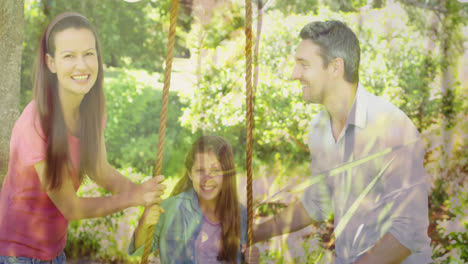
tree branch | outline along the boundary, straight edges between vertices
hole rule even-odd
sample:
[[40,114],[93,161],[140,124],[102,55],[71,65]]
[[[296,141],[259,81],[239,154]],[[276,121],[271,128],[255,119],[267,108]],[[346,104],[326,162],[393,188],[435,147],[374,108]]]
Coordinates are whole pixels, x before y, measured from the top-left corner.
[[408,6],[412,6],[428,10],[434,11],[438,13],[444,13],[447,11],[445,7],[440,5],[430,5],[426,3],[423,3],[417,0],[400,0],[401,3]]
[[289,134],[289,138],[293,140],[300,148],[306,151],[307,151],[308,154],[310,151],[308,147],[294,136],[290,135]]

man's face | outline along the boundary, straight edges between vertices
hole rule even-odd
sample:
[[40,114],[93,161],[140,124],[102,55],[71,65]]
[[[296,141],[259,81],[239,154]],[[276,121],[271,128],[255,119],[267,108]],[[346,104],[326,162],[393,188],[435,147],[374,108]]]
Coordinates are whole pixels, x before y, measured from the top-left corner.
[[311,40],[302,40],[296,49],[295,60],[295,66],[292,73],[292,79],[301,81],[303,93],[303,101],[312,103],[323,104],[325,94],[328,81],[329,72],[327,67],[324,66],[322,58],[320,56],[320,47],[312,42]]

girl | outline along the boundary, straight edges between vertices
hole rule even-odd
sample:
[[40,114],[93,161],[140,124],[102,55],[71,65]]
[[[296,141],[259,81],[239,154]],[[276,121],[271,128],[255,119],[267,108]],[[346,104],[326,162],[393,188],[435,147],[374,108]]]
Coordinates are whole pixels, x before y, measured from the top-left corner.
[[[135,231],[133,239],[129,249],[129,254],[139,254],[143,249],[149,226],[156,224],[152,247],[152,251],[159,249],[161,263],[241,263],[241,244],[246,243],[246,230],[247,214],[245,208],[239,203],[237,194],[236,173],[232,148],[226,140],[218,136],[201,136],[192,146],[185,159],[185,165],[186,171],[184,176],[174,189],[171,197],[161,203],[162,211],[146,209]],[[159,212],[164,212],[159,219]]]
[[[101,55],[96,33],[86,17],[76,13],[65,13],[58,16],[49,24],[40,41],[34,87],[34,99],[26,107],[14,126],[11,137],[9,167],[0,196],[0,263],[38,263],[43,260],[49,263],[65,263],[64,250],[69,219],[73,220],[105,216],[122,210],[128,207],[141,205],[148,206],[159,202],[164,186],[160,183],[164,177],[160,176],[139,185],[134,184],[109,165],[104,142],[105,102],[103,88],[103,69]],[[86,175],[115,195],[95,198],[85,198],[77,197],[76,192]]]

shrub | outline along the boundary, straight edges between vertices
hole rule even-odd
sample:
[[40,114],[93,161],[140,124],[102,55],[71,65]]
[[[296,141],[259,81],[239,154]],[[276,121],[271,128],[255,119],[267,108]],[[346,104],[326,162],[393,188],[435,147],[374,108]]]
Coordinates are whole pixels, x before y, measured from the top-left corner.
[[[105,134],[108,157],[110,163],[119,168],[131,167],[138,171],[149,175],[153,174],[154,167],[157,151],[162,92],[157,76],[150,76],[144,71],[113,69],[107,71],[105,82],[105,87],[107,106],[107,121]],[[164,147],[163,173],[169,177],[180,174],[185,154],[193,140],[192,133],[180,126],[178,121],[184,106],[180,101],[176,92],[170,91],[166,126],[166,133]]]

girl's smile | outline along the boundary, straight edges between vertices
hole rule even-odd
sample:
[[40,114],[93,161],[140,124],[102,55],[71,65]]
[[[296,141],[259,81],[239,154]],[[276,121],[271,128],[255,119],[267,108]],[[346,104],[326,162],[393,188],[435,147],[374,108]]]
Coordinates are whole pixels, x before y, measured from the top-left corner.
[[215,205],[217,199],[222,187],[223,179],[223,174],[221,165],[217,158],[216,154],[213,152],[209,152],[205,153],[196,153],[193,166],[189,176],[192,180],[193,186],[198,196],[200,204],[206,204]]

